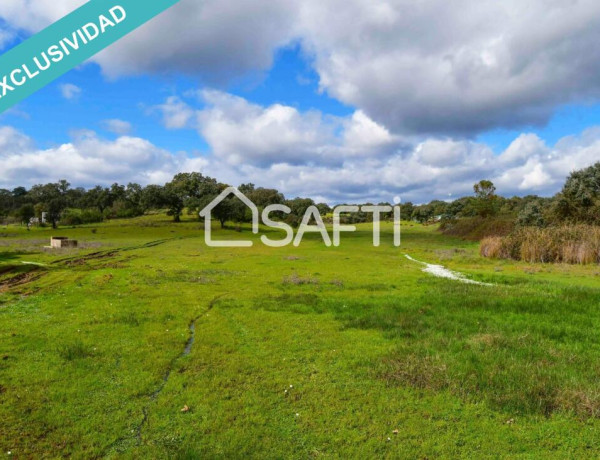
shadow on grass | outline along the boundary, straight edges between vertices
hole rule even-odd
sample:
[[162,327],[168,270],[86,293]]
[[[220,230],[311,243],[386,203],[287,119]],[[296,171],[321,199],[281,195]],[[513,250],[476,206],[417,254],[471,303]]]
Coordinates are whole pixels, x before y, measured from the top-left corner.
[[1,264],[12,261],[17,260],[22,256],[28,254],[24,252],[8,251],[3,251],[1,252],[0,253],[0,264]]

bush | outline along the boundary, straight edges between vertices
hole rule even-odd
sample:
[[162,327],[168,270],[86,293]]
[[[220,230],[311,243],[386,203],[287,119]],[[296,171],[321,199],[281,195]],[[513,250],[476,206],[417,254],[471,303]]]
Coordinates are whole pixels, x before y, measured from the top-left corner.
[[507,216],[500,216],[491,218],[476,217],[453,219],[443,219],[440,229],[443,233],[449,236],[453,236],[473,241],[481,240],[488,237],[501,236],[505,236],[511,233],[515,227],[514,218]]
[[80,225],[94,223],[98,223],[103,221],[103,215],[99,211],[95,210],[89,210],[67,209],[63,214],[60,220],[60,224],[69,226]]

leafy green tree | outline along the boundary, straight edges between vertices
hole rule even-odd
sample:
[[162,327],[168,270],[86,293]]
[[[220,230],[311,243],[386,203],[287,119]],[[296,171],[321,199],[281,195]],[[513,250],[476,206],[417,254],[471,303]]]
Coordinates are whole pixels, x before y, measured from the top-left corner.
[[16,211],[15,216],[19,219],[22,224],[26,224],[30,222],[31,219],[35,217],[35,210],[32,204],[23,205]]
[[242,186],[238,189],[244,194],[261,210],[270,205],[277,204],[283,204],[285,200],[284,196],[280,192],[275,189],[259,188],[255,188],[247,192],[243,191]]
[[175,222],[179,222],[184,208],[188,208],[189,213],[195,213],[200,211],[205,203],[207,203],[207,198],[218,194],[222,189],[215,179],[205,176],[197,172],[190,173],[181,173],[176,175],[171,182],[165,185],[164,190],[165,203],[168,209],[168,214],[173,216]]
[[492,182],[488,180],[482,180],[474,185],[475,201],[475,207],[478,214],[482,217],[489,217],[495,215],[497,212],[497,205],[498,197],[496,194],[496,188]]
[[51,183],[43,185],[37,185],[31,188],[30,194],[34,202],[39,205],[42,212],[46,212],[46,220],[51,223],[53,228],[57,228],[58,223],[60,219],[61,214],[67,206],[66,194],[68,190],[68,182],[64,181],[61,181],[57,183]]
[[324,216],[333,212],[332,208],[327,204],[325,203],[320,203],[316,205],[317,209],[318,209],[321,216]]
[[401,215],[402,219],[407,220],[411,220],[415,207],[413,203],[411,202],[407,202],[400,205],[401,209]]
[[0,189],[0,218],[4,218],[9,215],[10,211],[11,211],[13,206],[14,198],[12,194],[9,190],[4,189]]
[[554,208],[554,211],[558,220],[565,220],[595,224],[600,223],[600,161],[590,167],[571,173],[566,182],[561,192],[556,198],[557,202]]
[[541,200],[529,201],[524,208],[519,212],[517,219],[517,223],[521,226],[527,226],[544,227],[548,224],[544,216],[544,205]]
[[286,219],[286,223],[295,227],[297,227],[301,222],[303,217],[310,206],[314,206],[315,204],[313,200],[308,198],[300,198],[298,197],[291,200],[287,200],[284,204],[288,206],[291,210],[290,215]]
[[92,208],[96,208],[102,213],[111,206],[113,202],[111,194],[109,189],[103,187],[98,185],[93,188],[89,190],[83,198],[83,202],[86,207]]
[[430,220],[434,215],[433,211],[433,207],[429,205],[421,205],[414,208],[412,216],[413,219],[420,223],[424,223]]
[[140,199],[140,203],[142,212],[145,212],[152,209],[159,209],[165,205],[164,191],[164,187],[159,185],[147,185],[142,191]]

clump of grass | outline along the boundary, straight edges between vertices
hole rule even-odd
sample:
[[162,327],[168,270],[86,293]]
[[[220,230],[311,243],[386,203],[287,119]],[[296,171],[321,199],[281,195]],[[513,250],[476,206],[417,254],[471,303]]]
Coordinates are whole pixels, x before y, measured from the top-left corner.
[[554,263],[583,264],[600,263],[600,227],[585,225],[565,225],[558,227],[543,228],[531,227],[520,228],[504,238],[496,237],[482,239],[480,247],[480,253],[483,257],[519,260],[531,263]]
[[387,360],[388,369],[384,377],[389,381],[411,386],[415,388],[439,391],[447,388],[451,385],[446,364],[441,361],[439,357],[433,356],[426,356],[422,357],[415,354],[410,354],[402,358]]
[[125,313],[116,320],[120,323],[134,327],[136,327],[140,326],[141,322],[139,317],[138,316],[135,312],[130,311],[126,313]]
[[310,276],[306,277],[302,277],[295,273],[288,276],[283,277],[283,285],[315,285],[319,284],[319,280]]
[[73,361],[78,359],[82,359],[92,356],[92,349],[81,341],[77,339],[77,341],[62,346],[58,348],[58,352],[59,356],[65,360],[69,361]]
[[492,258],[496,259],[501,258],[502,242],[503,239],[500,237],[486,237],[481,241],[480,246],[480,255],[484,257]]
[[557,397],[558,403],[567,410],[584,417],[599,418],[600,416],[600,393],[598,390],[580,389],[573,389],[560,392]]
[[[384,364],[383,378],[389,383],[433,392],[448,391],[465,400],[473,402],[483,400],[493,408],[513,414],[537,414],[548,416],[558,412],[571,413],[582,418],[600,416],[600,394],[587,388],[572,390],[568,379],[555,369],[555,361],[550,358],[519,360],[510,357],[511,353],[520,350],[519,346],[509,343],[505,338],[495,335],[485,334],[471,338],[465,349],[463,359],[459,360],[444,353],[435,354],[425,353],[407,353],[388,359]],[[502,348],[510,349],[503,353]]]

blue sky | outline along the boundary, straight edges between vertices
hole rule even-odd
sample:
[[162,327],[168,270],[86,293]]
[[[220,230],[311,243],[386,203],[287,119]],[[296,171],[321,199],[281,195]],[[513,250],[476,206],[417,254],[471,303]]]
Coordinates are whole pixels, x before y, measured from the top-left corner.
[[[196,130],[190,128],[174,132],[164,127],[160,122],[160,113],[151,109],[162,103],[167,96],[182,95],[202,87],[201,81],[190,77],[167,78],[158,76],[145,76],[123,77],[116,80],[103,77],[100,65],[89,63],[69,72],[19,105],[15,111],[2,115],[1,121],[17,128],[34,137],[40,147],[45,148],[70,141],[71,133],[78,130],[94,130],[107,137],[116,136],[104,127],[103,121],[113,119],[128,121],[132,124],[132,133],[149,140],[158,146],[174,151],[194,151],[207,152],[209,147]],[[235,80],[219,88],[260,105],[282,104],[294,107],[301,111],[317,110],[339,117],[351,115],[354,109],[341,103],[319,90],[319,78],[297,45],[290,45],[274,52],[273,67],[267,71],[254,73]],[[78,86],[82,92],[72,99],[65,98],[60,88],[65,84]]]
[[[600,19],[600,7],[586,1],[569,9],[535,0],[525,10],[518,1],[497,2],[484,0],[467,12],[459,5],[433,0],[419,8],[407,0],[305,2],[298,4],[285,1],[228,2],[183,0],[176,7],[0,116],[0,146],[4,172],[0,172],[0,188],[66,178],[78,186],[134,181],[145,183],[165,181],[176,172],[198,170],[235,185],[246,181],[278,188],[288,195],[306,195],[332,202],[359,200],[386,201],[399,194],[415,202],[469,194],[474,181],[491,178],[505,195],[555,194],[571,170],[589,165],[600,158],[600,78],[600,52],[594,51],[596,19]],[[0,44],[7,50],[76,7],[85,0],[30,0],[24,8],[20,0],[6,0],[0,7]],[[60,167],[50,167],[53,158],[64,158]]]

